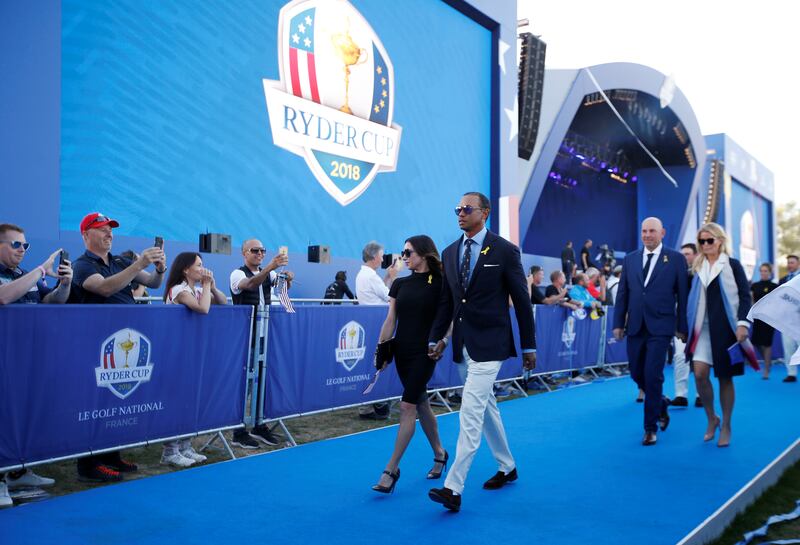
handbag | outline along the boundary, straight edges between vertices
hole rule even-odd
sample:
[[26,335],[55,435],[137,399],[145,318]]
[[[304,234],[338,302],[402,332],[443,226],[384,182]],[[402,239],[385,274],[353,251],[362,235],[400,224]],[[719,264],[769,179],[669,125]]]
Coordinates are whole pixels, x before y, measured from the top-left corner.
[[394,356],[394,338],[378,343],[376,347],[374,359],[374,364],[376,369],[379,370],[390,363]]

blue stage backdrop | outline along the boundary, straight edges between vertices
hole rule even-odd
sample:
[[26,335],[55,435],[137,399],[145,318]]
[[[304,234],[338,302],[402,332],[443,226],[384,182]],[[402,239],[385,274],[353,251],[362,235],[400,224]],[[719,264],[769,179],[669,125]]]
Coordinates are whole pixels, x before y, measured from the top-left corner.
[[0,468],[73,455],[122,445],[235,426],[243,421],[245,378],[251,315],[250,307],[215,307],[208,316],[195,314],[180,306],[11,305],[0,309],[0,382],[3,394],[0,399]]
[[[274,144],[263,80],[280,80],[279,47],[284,47],[279,30],[279,12],[286,2],[245,0],[209,4],[180,0],[164,3],[133,0],[105,3],[65,0],[61,3],[61,179],[60,228],[74,232],[86,210],[100,210],[120,221],[119,235],[152,238],[154,227],[168,240],[195,241],[201,231],[231,233],[236,246],[245,238],[258,235],[269,249],[287,244],[291,252],[304,251],[310,241],[331,246],[332,255],[358,258],[364,243],[373,238],[392,246],[402,244],[401,236],[427,232],[440,245],[457,235],[451,209],[465,190],[490,191],[492,33],[443,1],[425,0],[360,0],[353,3],[386,51],[371,46],[358,16],[348,16],[349,23],[322,17],[328,3],[310,2],[295,32],[311,38],[293,42],[303,56],[314,50],[321,94],[344,95],[344,65],[336,44],[325,32],[354,47],[359,56],[350,69],[350,103],[354,109],[364,93],[373,93],[379,118],[392,104],[392,124],[402,129],[395,171],[381,172],[358,198],[343,206],[325,190],[303,158]],[[355,163],[332,174],[332,160],[320,165],[348,189],[356,182]],[[354,115],[354,123],[368,122]]]

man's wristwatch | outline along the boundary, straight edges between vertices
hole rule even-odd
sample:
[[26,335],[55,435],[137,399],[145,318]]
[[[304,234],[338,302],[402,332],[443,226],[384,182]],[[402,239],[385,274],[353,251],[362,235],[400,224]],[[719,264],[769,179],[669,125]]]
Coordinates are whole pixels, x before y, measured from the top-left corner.
[[165,273],[167,268],[165,267],[162,269],[160,269],[156,268],[155,270],[157,274],[163,274]]

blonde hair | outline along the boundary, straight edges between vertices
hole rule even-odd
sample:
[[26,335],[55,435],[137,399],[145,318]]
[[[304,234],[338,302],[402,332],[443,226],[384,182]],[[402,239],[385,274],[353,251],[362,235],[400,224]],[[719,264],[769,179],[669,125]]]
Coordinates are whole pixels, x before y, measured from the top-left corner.
[[697,241],[699,253],[694,262],[693,269],[695,272],[699,271],[706,259],[705,255],[702,251],[702,246],[699,241],[700,237],[700,233],[705,232],[710,234],[716,239],[721,241],[720,254],[725,253],[730,255],[729,242],[728,237],[723,227],[716,223],[711,222],[703,225],[699,228],[697,235]]

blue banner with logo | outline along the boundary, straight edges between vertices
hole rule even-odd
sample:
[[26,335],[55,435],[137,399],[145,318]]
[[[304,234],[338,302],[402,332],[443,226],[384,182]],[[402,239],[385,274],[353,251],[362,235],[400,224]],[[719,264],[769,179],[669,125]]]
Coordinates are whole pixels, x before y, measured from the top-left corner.
[[606,317],[608,326],[605,333],[605,363],[622,363],[628,361],[626,337],[619,341],[613,338],[614,306],[606,307]]
[[[320,306],[296,307],[296,313],[291,314],[276,306],[270,307],[267,360],[265,419],[273,419],[401,396],[403,391],[394,363],[384,370],[371,392],[366,395],[362,393],[375,376],[374,352],[382,325],[386,317],[388,306]],[[429,390],[463,386],[458,368],[452,361],[452,349],[449,345],[428,384]],[[522,376],[522,359],[518,356],[504,362],[497,380]],[[515,339],[519,338],[516,322],[512,309]]]
[[13,305],[0,308],[0,423],[0,468],[197,432],[235,426],[243,421],[246,369],[251,318],[251,307],[213,307],[208,315],[198,315],[181,306],[105,305]]
[[560,306],[552,306],[536,305],[535,310],[537,341],[537,362],[536,373],[544,373],[572,369],[578,369],[597,364],[602,333],[602,320],[584,310],[572,311]]
[[270,308],[267,354],[267,365],[265,417],[270,419],[384,399],[401,395],[403,389],[393,363],[384,370],[372,391],[367,395],[361,394],[374,377],[374,354],[381,327],[386,317],[388,306],[360,306],[351,307],[316,306],[298,307],[293,315],[276,306]]

